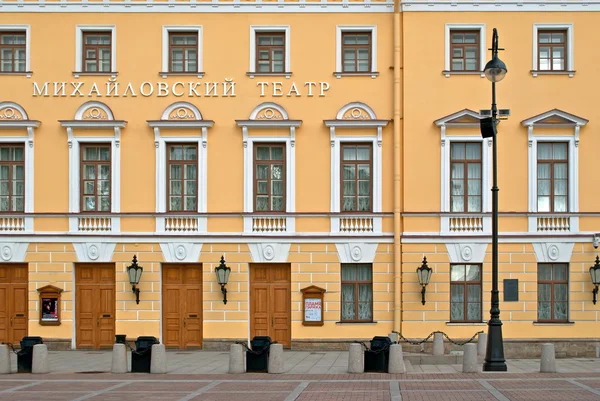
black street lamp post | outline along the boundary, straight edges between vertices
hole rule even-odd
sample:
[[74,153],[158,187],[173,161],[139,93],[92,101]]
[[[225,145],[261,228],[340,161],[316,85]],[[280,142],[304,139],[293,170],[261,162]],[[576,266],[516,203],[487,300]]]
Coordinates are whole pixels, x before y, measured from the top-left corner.
[[497,122],[496,91],[495,84],[503,79],[507,72],[506,65],[498,57],[498,33],[494,27],[492,43],[492,59],[486,65],[484,71],[486,78],[492,82],[492,100],[491,111],[492,117],[481,119],[481,133],[484,138],[493,137],[493,172],[492,199],[492,282],[490,319],[488,323],[488,335],[485,360],[482,371],[507,371],[503,350],[502,323],[500,319],[498,280],[498,193],[499,189],[497,185],[497,131],[496,126]]

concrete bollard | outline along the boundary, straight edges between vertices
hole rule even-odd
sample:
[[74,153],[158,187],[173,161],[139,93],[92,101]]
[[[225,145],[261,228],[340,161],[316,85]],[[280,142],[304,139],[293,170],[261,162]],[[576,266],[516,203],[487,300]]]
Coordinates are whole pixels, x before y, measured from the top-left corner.
[[600,346],[597,345],[595,348],[596,352],[596,358],[600,358]]
[[477,373],[479,370],[479,366],[477,352],[478,345],[472,343],[468,343],[463,346],[463,365],[462,369],[463,373]]
[[11,372],[11,367],[10,350],[7,344],[0,344],[0,374],[10,374]]
[[478,356],[485,356],[486,352],[487,342],[487,337],[488,337],[487,333],[479,333],[478,335],[477,348],[477,352]]
[[48,364],[48,352],[46,344],[37,344],[33,346],[32,365],[32,374],[42,374],[49,373]]
[[236,374],[245,373],[245,367],[244,354],[242,345],[238,344],[233,344],[230,346],[229,359],[229,374]]
[[389,360],[388,373],[406,373],[406,369],[403,357],[402,344],[392,344],[390,347]]
[[271,344],[269,353],[268,364],[268,373],[272,373],[277,374],[284,373],[284,365],[283,348],[283,344]]
[[398,343],[399,339],[399,337],[397,333],[389,333],[388,336],[392,342],[393,343]]
[[364,357],[363,348],[362,344],[357,343],[353,343],[349,345],[348,368],[348,373],[364,373]]
[[540,373],[552,373],[556,372],[555,352],[554,343],[542,343],[542,349],[540,363]]
[[440,356],[444,355],[444,347],[443,334],[441,333],[434,333],[433,348],[433,355],[436,356]]
[[128,373],[127,360],[127,354],[126,345],[121,343],[113,344],[112,358],[111,373]]
[[151,355],[150,374],[162,374],[167,373],[166,349],[164,344],[152,344]]

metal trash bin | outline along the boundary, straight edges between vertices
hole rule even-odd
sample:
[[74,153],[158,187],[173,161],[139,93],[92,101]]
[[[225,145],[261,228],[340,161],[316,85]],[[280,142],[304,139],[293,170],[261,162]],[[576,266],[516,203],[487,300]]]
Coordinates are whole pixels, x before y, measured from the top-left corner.
[[150,373],[151,361],[151,357],[152,345],[161,343],[153,336],[139,336],[135,342],[136,350],[131,353],[131,372],[135,372]]
[[365,350],[364,357],[364,372],[373,372],[388,373],[389,361],[389,350],[392,343],[391,339],[386,336],[376,336],[371,341],[371,345],[370,349]]
[[126,344],[126,335],[124,334],[119,334],[115,335],[115,344]]
[[18,373],[31,373],[32,369],[33,347],[38,344],[43,344],[42,338],[38,336],[33,336],[29,337],[24,337],[20,342],[21,350],[17,352],[17,369]]
[[246,354],[246,372],[268,372],[268,362],[270,346],[272,343],[270,336],[256,336],[250,341],[251,347],[251,352],[249,349]]

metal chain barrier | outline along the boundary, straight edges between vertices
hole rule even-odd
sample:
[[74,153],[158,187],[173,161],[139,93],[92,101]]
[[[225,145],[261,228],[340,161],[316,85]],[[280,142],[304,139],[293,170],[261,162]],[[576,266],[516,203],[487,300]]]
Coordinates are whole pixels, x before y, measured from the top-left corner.
[[477,335],[485,331],[479,331],[474,334],[470,339],[464,342],[458,342],[453,340],[445,333],[441,331],[435,331],[431,333],[428,337],[420,341],[411,341],[404,337],[400,332],[396,331],[392,331],[392,333],[398,334],[399,337],[408,343],[414,345],[419,345],[424,343],[430,339],[435,333],[440,333],[451,343],[458,346],[462,346],[473,341]]
[[255,355],[261,355],[266,352],[270,349],[270,345],[275,344],[277,344],[277,341],[269,343],[269,345],[265,347],[260,351],[255,351],[248,347],[246,343],[237,341],[235,343],[243,346],[246,350],[248,352]]
[[1,343],[7,345],[11,348],[12,352],[18,355],[20,355],[22,354],[24,350],[22,349],[19,351],[15,350],[14,345],[12,343],[8,342],[4,343]]
[[126,340],[125,343],[124,343],[129,350],[133,353],[137,355],[143,355],[151,350],[151,346],[146,348],[143,350],[142,351],[138,351],[132,347],[130,345]]

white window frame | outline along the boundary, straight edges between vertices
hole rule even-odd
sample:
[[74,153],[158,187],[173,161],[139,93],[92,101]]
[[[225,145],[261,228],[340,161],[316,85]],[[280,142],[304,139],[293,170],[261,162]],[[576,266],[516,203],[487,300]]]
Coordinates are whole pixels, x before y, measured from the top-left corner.
[[[373,78],[375,78],[380,74],[377,71],[377,25],[338,25],[336,28],[336,69],[333,75],[337,78],[341,78],[343,76],[358,76],[369,75]],[[342,34],[348,32],[371,32],[371,71],[366,73],[360,72],[343,72],[342,38]]]
[[[545,24],[537,23],[533,25],[532,64],[532,68],[531,72],[534,78],[539,74],[548,74],[546,75],[558,74],[569,75],[569,77],[573,77],[575,73],[574,66],[574,41],[573,37],[574,33],[573,23],[551,24]],[[567,60],[566,71],[542,71],[538,70],[538,30],[552,30],[554,29],[559,30],[567,30],[566,47],[567,45]]]
[[[453,75],[463,75],[478,74],[482,77],[485,77],[483,69],[486,63],[486,28],[485,24],[445,24],[444,61],[444,74],[447,78]],[[480,35],[479,54],[479,61],[480,71],[467,71],[461,72],[455,71],[451,71],[451,33],[455,30],[478,30]]]
[[31,47],[31,32],[30,25],[6,24],[8,25],[0,25],[0,32],[18,32],[25,31],[26,39],[26,64],[24,72],[16,72],[2,73],[2,75],[20,75],[25,74],[29,79],[32,75],[30,60],[31,62],[31,55],[30,51]]
[[[274,75],[283,75],[287,78],[290,78],[292,74],[291,71],[290,42],[291,44],[290,35],[290,25],[276,25],[268,26],[250,25],[250,38],[249,43],[250,47],[249,56],[249,69],[247,74],[250,78],[254,78],[255,75],[267,76]],[[264,32],[284,33],[285,37],[285,71],[282,73],[261,73],[256,71],[256,34]]]
[[[172,26],[162,25],[162,60],[160,76],[165,79],[169,75],[197,75],[198,79],[204,77],[203,66],[203,26],[199,25],[181,26]],[[174,32],[192,32],[197,34],[197,54],[198,58],[197,63],[198,71],[197,73],[177,72],[170,72],[169,59],[169,34]]]
[[[81,75],[110,75],[115,78],[117,74],[117,61],[116,54],[117,56],[116,47],[117,42],[116,39],[116,25],[76,25],[76,38],[75,61],[75,70],[73,74],[76,79]],[[98,32],[111,32],[111,72],[93,72],[91,73],[83,71],[83,65],[82,61],[83,55],[83,36],[84,32],[91,32],[89,31]]]

